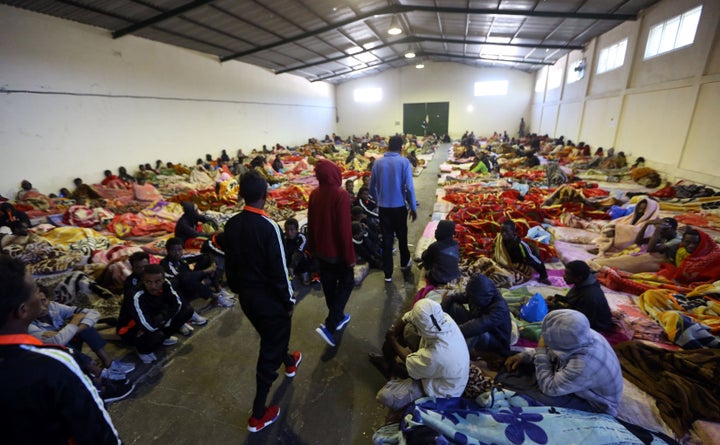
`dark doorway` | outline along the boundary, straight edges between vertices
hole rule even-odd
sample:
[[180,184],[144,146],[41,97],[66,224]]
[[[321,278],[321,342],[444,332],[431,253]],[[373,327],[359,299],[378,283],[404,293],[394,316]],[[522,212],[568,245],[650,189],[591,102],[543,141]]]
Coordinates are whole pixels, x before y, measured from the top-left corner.
[[435,133],[441,136],[448,132],[449,108],[449,102],[441,102],[437,103],[425,103],[403,104],[403,133],[408,134],[423,135],[427,133]]

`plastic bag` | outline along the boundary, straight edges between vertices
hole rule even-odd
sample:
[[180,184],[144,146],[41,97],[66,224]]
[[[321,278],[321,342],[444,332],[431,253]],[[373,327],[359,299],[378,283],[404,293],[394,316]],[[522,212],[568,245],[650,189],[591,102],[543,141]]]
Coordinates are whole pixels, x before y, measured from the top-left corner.
[[522,319],[531,322],[540,322],[548,312],[548,308],[543,296],[539,293],[535,293],[520,309],[519,314]]
[[545,245],[549,245],[553,236],[548,232],[541,226],[534,226],[529,229],[527,233],[526,237],[534,240]]

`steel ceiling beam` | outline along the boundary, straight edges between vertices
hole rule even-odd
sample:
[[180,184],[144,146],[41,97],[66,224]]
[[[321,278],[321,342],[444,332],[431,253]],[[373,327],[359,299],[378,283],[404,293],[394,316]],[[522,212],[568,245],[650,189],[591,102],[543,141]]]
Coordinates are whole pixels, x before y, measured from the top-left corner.
[[458,14],[497,15],[525,16],[530,17],[563,18],[622,21],[637,20],[637,14],[574,13],[562,12],[505,10],[481,8],[466,8],[431,6],[403,5],[393,5],[384,7],[329,25],[269,44],[259,46],[252,49],[235,53],[220,58],[221,63],[271,49],[321,34],[354,23],[359,22],[371,17],[392,14],[398,14],[414,12],[424,12]]
[[515,59],[507,59],[482,56],[470,56],[441,53],[429,52],[419,52],[416,57],[437,57],[458,58],[468,60],[480,60],[496,62],[514,63],[536,65],[544,65],[551,66],[555,64],[554,62],[535,61]]
[[[514,63],[521,64],[525,64],[537,66],[551,66],[555,64],[553,62],[535,61],[512,59],[508,59],[478,56],[469,56],[443,53],[427,52],[422,51],[417,53],[416,58],[431,57],[456,58],[475,61],[479,60],[491,62]],[[401,60],[407,60],[403,57],[396,57],[386,60],[379,59],[381,62],[361,68],[347,70],[342,72],[310,79],[310,82],[322,81],[333,78],[342,76],[372,68],[374,68]]]
[[293,67],[282,69],[284,70],[275,71],[275,74],[281,74],[299,70],[328,63],[336,62],[336,61],[366,53],[398,44],[404,45],[405,44],[414,43],[418,40],[406,37],[390,43],[383,44],[351,54],[346,54],[322,60],[317,62],[309,63]]
[[[282,69],[274,72],[277,74],[281,74],[333,62],[365,53],[391,46],[427,42],[445,43],[471,45],[484,45],[503,46],[544,49],[567,50],[581,50],[585,47],[581,45],[532,44],[526,44],[522,43],[512,44],[508,44],[492,42],[478,41],[466,39],[453,39],[409,36],[389,43],[380,45],[356,53],[344,55],[326,59],[319,61]],[[478,57],[466,56],[473,59]],[[457,56],[448,55],[452,58]]]
[[404,59],[404,57],[396,57],[384,60],[380,59],[380,63],[378,63],[361,68],[353,68],[339,73],[335,73],[328,75],[311,79],[310,78],[310,82],[323,81],[332,78],[338,77],[365,70],[378,67],[387,64]]
[[125,35],[130,34],[142,29],[156,24],[184,13],[206,5],[214,1],[215,0],[195,0],[182,6],[159,14],[142,21],[116,31],[112,32],[112,37],[116,39]]

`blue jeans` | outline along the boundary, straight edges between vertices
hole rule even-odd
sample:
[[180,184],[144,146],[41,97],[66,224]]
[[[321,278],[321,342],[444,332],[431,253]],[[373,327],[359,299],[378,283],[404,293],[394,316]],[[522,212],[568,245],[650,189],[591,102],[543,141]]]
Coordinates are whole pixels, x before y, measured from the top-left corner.
[[93,327],[90,327],[78,332],[68,344],[71,347],[80,351],[84,342],[95,352],[103,348],[107,343]]

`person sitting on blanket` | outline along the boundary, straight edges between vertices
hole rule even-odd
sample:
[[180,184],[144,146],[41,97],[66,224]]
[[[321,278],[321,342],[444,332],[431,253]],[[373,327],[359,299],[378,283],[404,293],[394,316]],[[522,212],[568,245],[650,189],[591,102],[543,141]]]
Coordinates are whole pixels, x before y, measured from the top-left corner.
[[[658,272],[662,262],[673,262],[682,238],[677,233],[678,222],[672,217],[656,219],[645,222],[642,228],[638,233],[635,240],[637,246],[647,245],[646,252],[633,253],[605,258],[600,256],[589,261],[595,270],[603,266],[610,267],[629,273],[652,272]],[[644,235],[649,227],[655,228],[650,237]]]
[[114,189],[127,189],[127,184],[123,180],[119,178],[119,176],[113,174],[111,170],[104,170],[104,179],[100,182],[103,186]]
[[101,197],[96,190],[89,185],[85,184],[81,178],[75,178],[73,182],[75,186],[75,190],[70,194],[70,198],[74,199],[79,202],[85,202],[92,199],[98,199]]
[[276,155],[272,163],[272,169],[276,172],[281,173],[284,167],[279,155]]
[[508,358],[505,363],[507,371],[501,371],[495,379],[504,387],[529,396],[544,405],[569,408],[592,412],[604,413],[615,416],[622,397],[623,381],[621,369],[617,356],[606,339],[591,328],[588,319],[580,312],[569,309],[561,309],[550,312],[542,322],[541,337],[535,350],[526,351]]
[[[678,221],[671,217],[665,217],[667,218],[655,219],[645,222],[636,238],[635,243],[640,246],[647,244],[647,252],[652,253],[656,252],[671,260],[675,258],[676,253],[681,241],[681,237],[677,234]],[[648,226],[654,226],[655,229],[651,236],[647,237],[645,233]]]
[[28,333],[46,344],[64,345],[80,351],[84,342],[89,346],[100,360],[102,367],[102,371],[98,371],[98,377],[107,378],[113,380],[124,380],[126,374],[135,370],[135,365],[111,359],[105,348],[106,342],[94,327],[100,318],[100,313],[93,309],[82,309],[74,306],[70,306],[49,300],[43,291],[40,295],[41,310],[39,316],[33,320],[28,328]]
[[17,192],[16,197],[16,201],[21,201],[25,200],[25,196],[29,193],[39,193],[37,189],[33,188],[31,183],[27,180],[23,180],[21,183],[21,189]]
[[0,206],[0,227],[6,227],[10,228],[12,222],[17,220],[25,223],[29,227],[31,227],[31,223],[30,219],[26,213],[16,209],[13,205],[8,202],[3,202]]
[[368,186],[363,184],[358,191],[357,196],[353,202],[352,206],[359,206],[367,216],[366,224],[371,227],[377,227],[378,229],[377,233],[380,233],[379,228],[379,216],[377,204],[370,195]]
[[469,350],[474,357],[474,352],[481,353],[485,351],[493,352],[505,357],[510,355],[510,344],[512,324],[508,304],[488,277],[481,273],[475,273],[468,281],[465,292],[446,294],[442,300],[442,307],[457,323],[466,341]]
[[177,333],[190,319],[194,312],[190,305],[183,302],[169,281],[165,277],[163,267],[154,263],[145,267],[142,274],[142,287],[135,292],[132,297],[124,302],[118,318],[117,333],[124,342],[137,348],[138,357],[145,363],[151,363],[158,359],[154,353],[160,346],[170,346],[175,344],[179,341],[173,334]]
[[366,233],[373,243],[382,246],[382,236],[380,228],[376,221],[368,217],[367,215],[360,206],[353,206],[351,209],[351,220],[354,222],[359,222],[363,227]]
[[142,287],[142,274],[145,266],[150,265],[150,258],[148,253],[143,251],[135,252],[127,259],[130,265],[131,274],[127,276],[123,284],[123,294],[124,298],[123,305],[126,305],[126,300],[131,299],[135,292],[136,292]]
[[352,221],[352,232],[354,251],[359,263],[365,262],[368,263],[370,268],[382,269],[382,249],[380,245],[369,233],[369,231],[365,225],[358,221]]
[[692,228],[688,228],[683,235],[682,240],[677,250],[673,261],[661,264],[658,275],[674,280],[681,284],[706,283],[717,281],[720,277],[720,246],[705,232]]
[[[170,238],[166,243],[167,256],[160,263],[165,272],[165,276],[186,303],[196,298],[201,298],[213,301],[217,300],[220,290],[216,275],[216,267],[210,256],[203,254],[195,255],[188,258],[183,258],[184,253],[182,242],[179,238]],[[207,318],[201,316],[194,310],[191,319],[191,324],[198,326],[204,326],[208,322]],[[190,268],[190,264],[194,264],[194,268]]]
[[425,277],[428,284],[436,287],[444,285],[452,281],[457,279],[460,275],[459,265],[460,255],[458,242],[454,239],[455,227],[455,223],[450,220],[440,220],[435,231],[435,237],[436,241],[430,244],[426,250],[422,253],[420,266],[427,271]]
[[538,281],[543,284],[550,285],[546,268],[544,264],[537,253],[517,234],[515,222],[510,219],[506,219],[501,226],[501,232],[495,240],[493,259],[503,267],[515,270],[530,278],[529,268],[534,269],[539,275]]
[[[637,203],[632,213],[629,215],[618,218],[605,225],[601,228],[601,236],[593,241],[598,246],[588,251],[591,253],[597,253],[603,256],[609,251],[617,251],[628,247],[635,241],[638,234],[643,228],[645,222],[657,219],[659,210],[659,205],[657,201],[649,198],[641,198]],[[643,230],[643,237],[646,235]]]
[[181,240],[185,248],[200,249],[203,243],[215,233],[202,231],[198,226],[202,223],[212,223],[212,221],[204,215],[199,212],[195,203],[189,201],[185,201],[180,204],[183,210],[183,214],[179,219],[176,224],[174,233],[175,237]]
[[122,180],[126,185],[127,186],[132,183],[135,182],[135,178],[132,176],[128,174],[127,170],[124,166],[120,166],[118,169],[118,178]]
[[443,397],[458,397],[462,395],[468,382],[470,363],[469,353],[462,334],[454,320],[444,312],[439,304],[431,300],[424,299],[417,302],[411,310],[403,315],[402,324],[408,323],[415,327],[420,337],[419,347],[414,353],[406,346],[395,341],[393,345],[408,377],[400,380],[392,379],[377,393],[376,398],[380,403],[395,411],[400,410],[419,398],[424,396]]
[[601,287],[588,265],[584,261],[574,260],[565,265],[564,282],[573,286],[565,296],[557,294],[546,299],[549,310],[562,309],[572,309],[581,312],[588,318],[591,328],[600,333],[608,333],[613,327],[611,312],[607,300]]
[[355,200],[354,185],[354,180],[348,178],[345,182],[345,189],[348,193],[350,199],[351,205],[351,207],[354,200]]
[[484,162],[479,153],[475,154],[475,158],[472,163],[468,170],[471,172],[481,174],[485,174],[489,173],[488,165]]
[[291,278],[298,274],[302,277],[303,286],[311,284],[310,275],[312,271],[310,253],[307,249],[307,238],[305,234],[299,232],[299,221],[294,218],[288,218],[284,224],[283,241],[287,268]]

